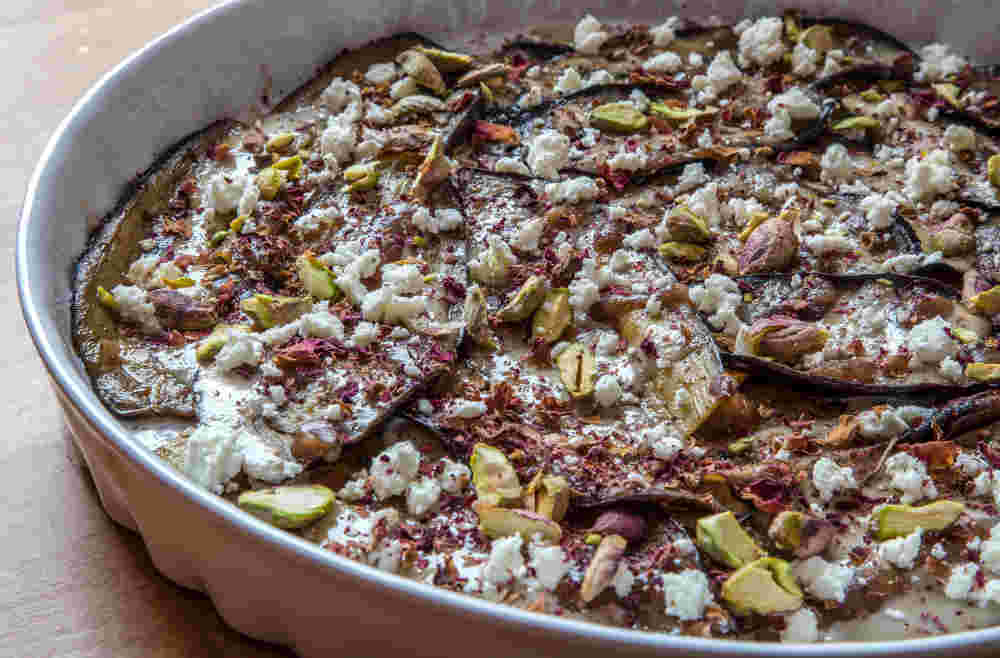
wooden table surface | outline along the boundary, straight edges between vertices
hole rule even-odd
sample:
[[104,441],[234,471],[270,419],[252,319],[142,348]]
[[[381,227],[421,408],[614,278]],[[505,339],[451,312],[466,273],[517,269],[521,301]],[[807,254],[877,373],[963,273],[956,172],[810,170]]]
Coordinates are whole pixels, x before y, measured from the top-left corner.
[[0,157],[0,213],[4,226],[2,246],[8,266],[0,293],[8,319],[3,332],[2,364],[7,393],[0,404],[7,429],[0,437],[0,498],[5,526],[0,554],[0,656],[5,658],[84,657],[146,658],[193,657],[287,658],[291,652],[247,639],[224,625],[205,596],[173,586],[156,572],[138,536],[113,524],[103,511],[87,474],[68,456],[60,413],[20,316],[12,266],[17,216],[29,175],[51,133],[76,99],[105,71],[158,34],[214,2],[208,0],[5,0],[0,3],[0,124],[4,127]]

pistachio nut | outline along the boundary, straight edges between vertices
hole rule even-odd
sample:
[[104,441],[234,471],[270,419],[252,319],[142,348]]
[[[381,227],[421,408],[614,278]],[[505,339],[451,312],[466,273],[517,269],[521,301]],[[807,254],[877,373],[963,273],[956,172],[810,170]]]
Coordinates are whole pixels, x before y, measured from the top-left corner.
[[755,321],[749,328],[743,330],[743,345],[748,354],[774,358],[784,362],[793,362],[805,355],[819,351],[823,348],[829,336],[828,332],[818,325],[785,316],[774,316]]
[[802,606],[803,594],[792,573],[790,563],[776,558],[763,558],[745,565],[732,574],[722,585],[722,597],[736,614],[756,613],[764,615],[795,610]]
[[246,222],[250,215],[239,215],[230,222],[230,231],[235,234],[240,234]]
[[958,97],[961,92],[961,88],[955,84],[949,83],[939,83],[931,85],[939,97],[940,97],[957,109],[963,109]]
[[988,160],[987,164],[989,182],[995,187],[1000,188],[1000,154],[992,155]]
[[618,102],[600,105],[590,113],[590,124],[594,127],[604,131],[624,133],[632,133],[644,130],[649,122],[646,116],[637,110],[631,102]]
[[644,538],[648,531],[646,520],[640,515],[625,509],[610,509],[601,513],[595,521],[589,532],[619,535],[630,541],[638,541]]
[[488,322],[487,313],[487,304],[485,296],[480,286],[473,284],[467,291],[463,309],[463,319],[469,336],[479,345],[493,350],[498,346]]
[[275,152],[283,150],[292,144],[295,138],[295,133],[281,133],[270,138],[266,143],[265,147],[268,152]]
[[1000,313],[1000,284],[973,296],[968,301],[969,307],[974,311],[985,315],[992,316]]
[[561,521],[568,510],[571,490],[568,482],[564,477],[548,475],[542,478],[536,491],[536,510],[538,514],[557,522]]
[[586,570],[580,590],[581,599],[587,604],[594,599],[610,585],[614,579],[627,545],[627,540],[618,535],[609,535],[603,537]]
[[548,292],[548,283],[545,278],[537,275],[531,275],[522,285],[506,305],[497,312],[496,319],[502,322],[518,322],[527,318],[543,303]]
[[256,294],[241,301],[241,310],[253,319],[255,328],[262,329],[268,329],[286,324],[297,319],[311,309],[312,303],[309,299],[304,298]]
[[303,166],[302,156],[296,155],[281,159],[273,163],[272,167],[277,170],[282,171],[287,173],[288,178],[292,180],[297,179]]
[[478,499],[489,505],[497,505],[517,501],[521,496],[522,490],[516,471],[504,453],[498,449],[483,443],[477,443],[473,449],[469,464]]
[[742,527],[731,511],[700,518],[696,525],[696,544],[715,560],[731,568],[737,568],[766,555]]
[[222,243],[225,239],[227,237],[232,234],[231,230],[221,230],[214,232],[209,241],[209,246],[215,247]]
[[328,268],[311,254],[307,252],[297,259],[297,268],[300,280],[306,292],[310,295],[321,300],[330,299],[339,296],[340,291],[334,282],[336,278]]
[[311,485],[290,485],[245,492],[238,497],[237,504],[243,510],[279,528],[290,529],[300,528],[328,514],[335,500],[334,493],[323,485],[313,484]]
[[441,74],[429,57],[425,54],[415,49],[409,49],[399,54],[396,59],[405,72],[419,84],[442,96],[447,90]]
[[498,538],[520,534],[524,540],[529,541],[539,534],[543,542],[558,543],[562,535],[559,524],[536,513],[520,509],[513,509],[491,505],[481,500],[473,503],[473,508],[479,518],[479,527],[488,538]]
[[879,120],[868,116],[851,116],[834,123],[831,128],[835,131],[865,130],[878,128],[881,124]]
[[495,101],[495,97],[491,88],[484,82],[479,82],[479,89],[484,105],[487,107],[494,105]]
[[365,191],[373,189],[378,183],[380,173],[377,163],[354,164],[343,171],[344,180],[349,181],[348,192]]
[[445,155],[440,136],[436,136],[424,160],[418,168],[418,172],[411,189],[411,193],[418,199],[424,199],[442,182],[451,174],[452,163]]
[[192,287],[195,285],[195,281],[189,277],[184,276],[172,279],[168,278],[163,278],[163,282],[168,288],[177,289]]
[[975,249],[976,243],[974,233],[974,227],[970,218],[964,213],[959,212],[954,214],[947,220],[933,230],[930,235],[931,248],[935,251],[941,251],[943,255],[947,257],[960,256],[971,252]]
[[1000,381],[1000,364],[996,363],[969,363],[966,367],[964,372],[965,376],[976,381],[987,382],[995,382]]
[[918,528],[931,531],[942,531],[955,522],[965,510],[965,506],[958,502],[947,500],[940,500],[923,506],[916,506],[897,504],[884,505],[875,511],[876,538],[880,541],[908,535]]
[[429,114],[435,112],[445,111],[446,107],[445,103],[439,99],[423,94],[410,95],[399,100],[391,107],[390,112],[394,117],[401,117],[410,114]]
[[699,245],[683,242],[669,241],[662,244],[658,247],[659,253],[667,259],[674,261],[691,263],[701,261],[706,256],[706,249]]
[[507,73],[507,65],[500,63],[494,63],[469,72],[460,77],[456,82],[456,86],[460,88],[472,87],[493,79],[504,77]]
[[455,72],[469,68],[473,62],[472,56],[439,49],[418,46],[413,49],[426,56],[437,68],[440,71],[448,73]]
[[119,305],[112,294],[103,287],[101,286],[97,286],[97,298],[100,304],[111,310],[116,311],[119,309]]
[[667,232],[672,241],[683,243],[706,243],[711,241],[712,234],[705,219],[699,216],[684,205],[678,205],[673,208],[666,217]]
[[249,331],[250,327],[243,325],[228,325],[220,324],[215,327],[211,334],[200,341],[195,351],[196,357],[199,361],[207,361],[214,357],[228,341],[230,331]]
[[569,303],[570,294],[568,289],[560,288],[547,291],[541,304],[535,312],[532,322],[532,333],[534,338],[549,344],[556,342],[570,324],[572,319],[572,310]]
[[836,529],[830,522],[812,517],[801,512],[787,510],[779,513],[771,523],[768,533],[779,549],[792,552],[798,559],[804,559],[821,553],[832,540],[836,533]]
[[488,244],[486,250],[468,264],[470,277],[475,280],[491,286],[499,286],[506,282],[512,265],[517,261],[510,246],[495,234],[487,236]]
[[811,26],[800,33],[798,41],[804,44],[808,47],[819,52],[825,52],[833,49],[834,43],[832,27],[818,24]]
[[585,347],[578,343],[573,343],[560,352],[556,360],[560,371],[561,380],[572,397],[581,398],[591,394],[594,388],[595,366],[595,360],[593,354]]
[[863,91],[859,94],[862,99],[863,100],[870,103],[879,103],[887,98],[875,88],[871,87]]
[[729,453],[737,455],[742,454],[752,449],[755,440],[751,437],[744,437],[728,444],[727,449]]
[[713,115],[717,112],[716,108],[708,107],[703,110],[695,108],[680,108],[662,103],[652,103],[650,106],[650,112],[661,118],[676,121],[683,121],[692,120]]
[[767,212],[760,211],[752,213],[746,224],[738,237],[742,242],[746,242],[752,233],[763,223],[768,220],[770,216]]
[[779,218],[773,218],[764,222],[752,232],[740,252],[738,264],[741,275],[779,271],[791,264],[797,254],[799,246],[799,239],[794,230],[792,223]]
[[285,172],[273,167],[269,167],[262,170],[257,177],[257,182],[260,192],[260,198],[269,201],[274,199],[277,195],[285,181],[287,175]]

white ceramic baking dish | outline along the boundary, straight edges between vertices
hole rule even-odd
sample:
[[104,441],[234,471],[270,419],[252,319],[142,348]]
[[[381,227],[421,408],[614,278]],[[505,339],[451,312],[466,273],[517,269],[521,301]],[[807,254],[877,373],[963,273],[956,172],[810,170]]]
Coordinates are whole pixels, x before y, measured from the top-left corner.
[[[778,13],[791,3],[710,1],[693,6],[637,0],[603,6],[571,0],[515,0],[456,4],[446,0],[382,0],[373,4],[330,0],[286,0],[282,2],[229,2],[200,14],[133,54],[90,89],[55,132],[32,176],[21,215],[16,253],[17,277],[25,320],[50,376],[77,445],[93,475],[104,508],[115,521],[141,534],[157,568],[175,583],[207,593],[229,625],[250,636],[292,647],[303,656],[361,655],[400,649],[412,656],[586,656],[631,655],[738,656],[995,655],[1000,651],[1000,628],[903,642],[800,646],[725,642],[614,629],[516,610],[420,584],[345,559],[253,519],[225,501],[193,485],[144,449],[96,398],[70,341],[70,276],[95,218],[111,210],[128,180],[175,141],[223,116],[234,116],[260,100],[260,92],[269,82],[272,99],[290,92],[341,49],[404,30],[415,30],[447,44],[458,44],[477,31],[507,29],[541,19],[570,21],[589,9],[603,19],[657,23],[671,15],[736,17]],[[922,0],[906,5],[878,0],[844,3],[803,0],[796,5],[815,15],[833,15],[865,21],[912,42],[939,40],[958,44],[978,61],[1000,61],[996,34],[1000,17],[989,0],[959,3]]]

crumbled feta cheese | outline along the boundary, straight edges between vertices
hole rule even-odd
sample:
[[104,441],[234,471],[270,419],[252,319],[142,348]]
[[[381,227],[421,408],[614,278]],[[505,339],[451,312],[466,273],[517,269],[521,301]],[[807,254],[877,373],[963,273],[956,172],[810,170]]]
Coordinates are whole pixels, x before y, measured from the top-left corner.
[[610,374],[605,374],[598,379],[595,385],[594,396],[597,403],[603,407],[610,407],[616,404],[622,395],[622,388],[618,378]]
[[437,477],[442,490],[449,494],[458,495],[465,489],[471,478],[471,472],[468,466],[445,457],[441,461],[443,467],[440,473]]
[[675,53],[668,51],[659,54],[645,61],[643,67],[646,71],[658,73],[673,73],[678,71],[683,65],[682,59]]
[[969,598],[979,573],[979,566],[973,563],[968,563],[953,567],[948,580],[946,583],[944,592],[947,597],[952,599],[961,600]]
[[948,126],[943,136],[945,144],[954,152],[968,151],[975,150],[976,146],[976,136],[974,132],[966,126],[958,125],[953,125]]
[[802,77],[807,77],[813,75],[817,70],[819,62],[822,54],[800,42],[794,48],[792,54],[792,73],[797,76]]
[[685,165],[675,187],[675,192],[680,193],[693,189],[709,181],[709,177],[706,175],[704,164],[700,162]]
[[619,151],[611,158],[607,162],[610,168],[614,170],[637,171],[647,166],[648,160],[644,152],[639,149],[633,150],[629,150],[627,146],[623,144]]
[[572,566],[566,558],[563,549],[559,546],[549,546],[533,542],[529,547],[530,560],[528,564],[534,571],[539,584],[546,590],[553,591]]
[[900,503],[909,504],[920,500],[925,497],[932,498],[938,496],[938,491],[923,462],[909,454],[900,452],[886,459],[884,470],[891,477],[890,486],[901,492]]
[[639,112],[646,112],[648,109],[651,102],[649,98],[643,92],[641,89],[633,89],[629,96],[630,100]]
[[245,473],[252,478],[273,484],[279,483],[296,476],[303,471],[303,466],[292,460],[287,460],[256,436],[248,432],[242,432],[237,441],[237,447],[242,457],[242,466]]
[[814,487],[819,491],[821,499],[825,502],[829,502],[838,490],[855,490],[858,486],[851,467],[841,467],[828,457],[822,457],[814,464],[812,474]]
[[156,316],[154,305],[147,301],[147,292],[142,288],[134,286],[117,285],[110,291],[116,305],[120,317],[141,327],[146,334],[155,334],[162,331],[159,321]]
[[674,616],[683,621],[690,621],[700,619],[704,614],[705,608],[715,600],[709,587],[709,582],[705,574],[701,570],[688,569],[678,573],[670,573],[662,575],[666,614]]
[[636,579],[635,576],[623,560],[619,565],[612,582],[615,592],[619,598],[624,598],[630,595]]
[[947,553],[942,544],[938,542],[931,548],[930,553],[934,558],[939,560],[943,560],[947,557]]
[[567,67],[557,81],[554,89],[558,92],[564,94],[570,93],[578,90],[583,87],[583,81],[580,75],[575,68]]
[[244,365],[255,366],[260,363],[263,353],[263,346],[261,341],[256,337],[246,332],[230,328],[227,332],[227,341],[216,355],[215,362],[218,369],[225,372]]
[[212,178],[207,192],[204,196],[205,202],[205,207],[213,210],[218,214],[227,214],[236,210],[246,184],[246,177],[241,175],[227,175],[219,172]]
[[803,120],[814,119],[820,116],[820,107],[800,87],[793,87],[787,91],[772,98],[767,105],[767,110],[773,113],[780,108],[785,109],[793,120]]
[[351,502],[357,501],[363,498],[366,494],[367,472],[363,471],[360,475],[347,482],[336,494],[339,499]]
[[491,545],[491,550],[488,562],[481,568],[484,580],[493,585],[503,585],[519,578],[525,574],[525,565],[521,550],[524,541],[518,533],[511,536],[494,540]]
[[710,226],[717,227],[721,224],[722,218],[722,209],[718,199],[719,185],[717,182],[711,182],[696,190],[688,196],[686,203],[688,209],[697,215],[707,221]]
[[803,607],[785,617],[785,626],[780,636],[781,641],[787,643],[807,643],[816,642],[819,638],[818,619],[815,613],[811,609]]
[[453,409],[452,414],[460,418],[469,419],[477,418],[485,414],[489,410],[484,402],[461,399],[456,399],[453,403]]
[[836,74],[843,70],[846,58],[846,53],[840,49],[836,49],[828,52],[824,63],[824,67],[821,73],[821,77],[827,77]]
[[379,338],[379,328],[377,324],[370,322],[360,322],[355,328],[354,332],[351,338],[352,345],[363,349]]
[[740,34],[739,43],[740,60],[742,65],[752,62],[764,66],[774,63],[781,59],[786,50],[782,37],[783,33],[783,21],[776,17],[769,17],[759,19]]
[[669,18],[661,25],[652,28],[648,31],[653,38],[654,47],[664,47],[670,44],[676,37],[676,32],[681,22],[678,17],[674,16]]
[[860,209],[865,212],[866,217],[873,229],[882,230],[889,228],[894,221],[893,214],[896,210],[898,203],[893,199],[891,194],[880,195],[878,194],[873,194],[865,197],[860,203]]
[[360,304],[368,291],[367,287],[362,283],[362,279],[374,276],[381,261],[381,255],[379,249],[370,249],[361,254],[347,264],[342,273],[336,280],[337,287],[344,292],[348,299],[356,305]]
[[339,77],[333,80],[321,94],[320,98],[320,102],[333,112],[340,112],[345,106],[361,97],[361,90],[356,84]]
[[941,149],[935,149],[922,159],[913,158],[906,162],[904,192],[915,202],[927,202],[933,200],[936,196],[950,192],[956,187],[955,178],[951,163],[951,157],[948,151]]
[[909,569],[913,568],[921,546],[924,530],[918,527],[909,535],[888,540],[881,543],[878,549],[879,558],[897,566],[902,569]]
[[332,157],[339,166],[352,160],[357,142],[357,130],[354,123],[344,120],[339,116],[330,119],[320,138],[320,149],[322,154]]
[[847,591],[855,578],[855,569],[851,567],[828,562],[819,556],[815,556],[794,565],[794,573],[805,589],[818,598],[825,600],[832,600],[842,604],[846,597]]
[[990,539],[982,542],[980,549],[980,559],[983,566],[993,573],[1000,573],[1000,522],[991,529]]
[[511,157],[503,157],[498,159],[494,166],[494,171],[501,173],[509,173],[518,174],[526,176],[530,176],[531,172],[529,168],[519,159]]
[[585,270],[581,269],[576,275],[569,285],[570,296],[569,303],[578,314],[586,313],[600,298],[600,289],[596,282],[591,278]]
[[614,82],[614,77],[607,71],[602,69],[592,72],[585,82],[585,86],[589,87],[592,86],[604,84],[610,84]]
[[538,85],[531,85],[526,93],[521,96],[518,100],[518,105],[523,108],[527,109],[535,107],[544,102],[542,90]]
[[666,461],[672,460],[684,447],[683,439],[671,424],[664,422],[656,426],[643,431],[642,436],[643,445],[648,446],[656,458]]
[[808,236],[805,241],[807,248],[814,253],[821,255],[850,252],[854,249],[854,244],[852,240],[846,236],[833,234],[824,234]]
[[420,477],[419,479],[410,483],[407,488],[406,493],[407,511],[414,516],[421,516],[433,507],[439,500],[442,488],[438,482],[434,479],[426,477]]
[[569,161],[569,139],[564,135],[553,130],[544,130],[532,140],[527,161],[534,174],[543,178],[555,179],[559,177],[558,170],[566,166]]
[[383,500],[403,493],[409,484],[417,475],[421,459],[420,453],[411,441],[397,442],[384,450],[372,460],[371,475],[374,492],[378,499]]
[[545,194],[553,203],[580,203],[593,200],[600,195],[600,189],[594,181],[588,177],[581,176],[556,183],[545,184]]
[[742,80],[743,74],[733,60],[730,51],[725,50],[718,53],[713,59],[706,72],[705,81],[706,85],[702,92],[702,99],[713,98]]
[[958,342],[951,336],[949,323],[939,316],[921,322],[911,329],[908,344],[909,348],[917,362],[932,364],[939,362],[946,357],[954,357],[959,348]]
[[340,318],[329,312],[327,301],[314,304],[313,311],[301,317],[298,328],[302,336],[309,337],[327,338],[333,337],[344,341],[344,328]]
[[539,247],[539,242],[544,233],[546,222],[545,217],[538,217],[538,218],[524,222],[518,229],[511,241],[511,245],[520,251],[534,253],[538,251]]
[[582,53],[592,55],[596,55],[599,51],[602,45],[610,38],[610,34],[604,31],[601,23],[594,16],[587,14],[576,26],[574,32],[574,46],[576,50]]
[[216,493],[221,493],[223,484],[240,472],[243,462],[243,458],[237,447],[237,433],[232,427],[210,424],[201,424],[189,436],[185,445],[183,471],[197,484]]
[[920,48],[920,65],[914,76],[916,80],[921,82],[940,81],[951,75],[956,75],[962,71],[968,63],[966,59],[952,52],[949,45],[938,43],[932,43]]
[[657,246],[657,241],[652,232],[648,229],[644,228],[625,237],[623,243],[625,247],[636,250],[647,248],[653,248]]
[[396,100],[419,93],[419,85],[413,77],[405,76],[391,85],[390,90],[390,97]]
[[961,363],[951,357],[946,357],[939,363],[939,371],[944,377],[952,381],[962,381],[964,378],[964,369]]
[[377,85],[387,83],[393,80],[397,74],[397,68],[394,62],[383,62],[373,64],[368,68],[365,74],[365,79],[370,82]]
[[882,409],[880,410],[868,410],[858,415],[859,427],[859,432],[864,438],[873,439],[888,439],[899,435],[910,426],[891,409]]
[[445,208],[432,212],[420,206],[414,213],[411,220],[415,228],[421,231],[436,234],[455,230],[462,226],[463,220],[461,213],[457,210]]
[[691,287],[689,291],[689,297],[696,306],[698,311],[709,315],[709,323],[716,329],[733,336],[737,335],[742,324],[736,312],[742,302],[743,297],[736,282],[722,274],[711,274],[704,284]]
[[855,173],[855,167],[852,159],[846,148],[842,144],[836,143],[832,143],[827,149],[821,159],[822,178],[828,181],[845,180],[854,177]]
[[694,52],[690,52],[688,59],[688,63],[689,67],[694,68],[699,68],[704,65],[704,57],[700,53]]

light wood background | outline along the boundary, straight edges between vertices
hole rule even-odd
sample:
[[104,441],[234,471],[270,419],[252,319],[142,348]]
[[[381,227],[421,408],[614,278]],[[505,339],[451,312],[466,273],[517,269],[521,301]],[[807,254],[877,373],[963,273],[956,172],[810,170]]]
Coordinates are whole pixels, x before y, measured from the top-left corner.
[[0,435],[0,607],[0,658],[84,657],[145,658],[191,657],[198,658],[287,658],[291,652],[252,641],[225,627],[205,597],[172,585],[155,571],[138,536],[113,524],[103,512],[86,472],[74,464],[66,448],[60,413],[20,316],[12,268],[17,216],[29,175],[50,134],[78,97],[105,71],[155,36],[211,4],[213,0],[1,0],[0,5],[0,183],[0,242],[7,265],[0,296],[5,318],[0,334],[5,344],[0,353],[2,379],[0,409],[4,430]]

